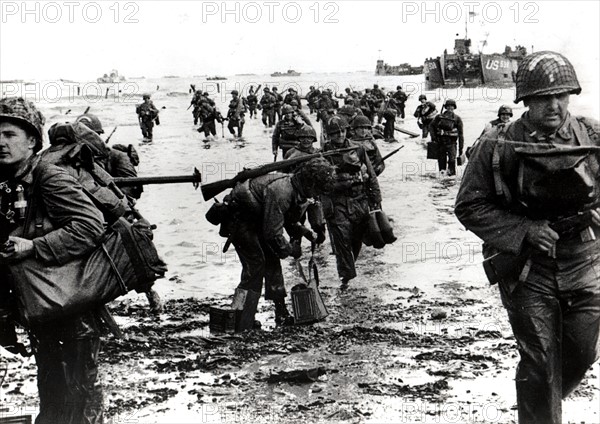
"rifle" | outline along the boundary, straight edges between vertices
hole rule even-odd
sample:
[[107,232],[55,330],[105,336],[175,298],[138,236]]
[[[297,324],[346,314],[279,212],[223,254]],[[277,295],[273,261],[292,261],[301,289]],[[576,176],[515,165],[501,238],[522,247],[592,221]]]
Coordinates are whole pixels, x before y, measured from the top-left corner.
[[282,171],[300,163],[319,157],[325,157],[343,153],[360,148],[359,146],[351,147],[334,150],[323,153],[317,153],[272,163],[268,163],[255,168],[245,169],[240,172],[234,177],[230,179],[221,180],[216,182],[202,185],[201,189],[204,200],[208,200],[216,196],[220,193],[229,188],[233,188],[238,182],[241,182],[264,175],[274,171]]
[[395,154],[399,151],[405,146],[403,145],[388,154],[381,159],[384,161]]
[[106,144],[108,144],[111,138],[114,134],[116,131],[118,127],[119,126],[116,126],[109,135],[105,141]]
[[192,175],[167,176],[145,177],[117,177],[113,178],[114,183],[119,187],[120,187],[155,184],[167,184],[186,183],[191,182],[196,190],[202,181],[200,172],[195,167]]
[[413,132],[408,130],[406,130],[398,126],[394,126],[395,130],[408,135],[412,138],[419,137],[419,134]]
[[91,107],[92,106],[88,106],[85,110],[83,114],[84,114],[84,115],[88,113]]

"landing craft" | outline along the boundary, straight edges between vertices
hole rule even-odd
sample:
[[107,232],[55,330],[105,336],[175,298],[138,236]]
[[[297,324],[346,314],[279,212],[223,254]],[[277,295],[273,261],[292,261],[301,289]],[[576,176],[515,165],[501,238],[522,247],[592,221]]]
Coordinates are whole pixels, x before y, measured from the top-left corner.
[[507,45],[504,52],[488,54],[471,52],[471,39],[465,37],[455,39],[454,52],[450,53],[444,52],[442,56],[426,59],[424,65],[426,89],[430,90],[445,86],[476,86],[483,85],[496,86],[513,85],[519,62],[528,54],[525,47],[517,45],[514,50]]

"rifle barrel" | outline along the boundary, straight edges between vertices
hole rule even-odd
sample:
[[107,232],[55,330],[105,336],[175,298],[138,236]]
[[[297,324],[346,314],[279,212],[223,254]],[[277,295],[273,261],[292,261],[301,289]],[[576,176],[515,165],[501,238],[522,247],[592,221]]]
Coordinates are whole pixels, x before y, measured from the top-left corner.
[[143,185],[160,184],[193,183],[196,189],[201,181],[201,175],[197,169],[195,169],[193,175],[164,176],[148,177],[118,177],[113,179],[116,185],[120,187]]
[[405,146],[403,145],[388,154],[381,159],[384,161],[395,154],[399,151]]

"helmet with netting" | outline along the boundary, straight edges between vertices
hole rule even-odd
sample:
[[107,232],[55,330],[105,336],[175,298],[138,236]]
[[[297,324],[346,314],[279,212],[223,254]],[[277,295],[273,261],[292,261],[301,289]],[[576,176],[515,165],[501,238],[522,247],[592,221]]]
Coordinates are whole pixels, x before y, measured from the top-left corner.
[[335,170],[332,164],[323,157],[317,157],[305,162],[296,169],[295,173],[299,178],[304,188],[310,188],[322,192],[327,192],[334,182],[334,178]]
[[525,98],[532,96],[540,96],[560,94],[564,93],[579,94],[581,90],[574,67],[566,57],[556,52],[548,51],[541,51],[527,56],[520,62],[516,75],[516,98],[514,102],[517,103]]
[[347,129],[348,125],[347,121],[341,117],[337,116],[334,116],[329,122],[326,126],[326,133],[329,135],[338,134]]
[[360,128],[367,128],[371,129],[372,127],[371,121],[366,117],[363,115],[359,115],[354,119],[352,123],[352,127],[355,129]]
[[316,141],[317,137],[316,136],[316,132],[313,127],[312,127],[308,125],[305,125],[300,129],[296,132],[298,138],[309,138],[313,140],[313,142]]
[[453,106],[456,110],[457,106],[456,101],[452,99],[447,99],[444,104],[444,107]]
[[12,122],[22,127],[23,125],[40,142],[36,144],[35,149],[36,152],[42,149],[43,128],[45,119],[43,115],[31,101],[26,100],[21,97],[10,97],[0,99],[0,122],[5,121]]

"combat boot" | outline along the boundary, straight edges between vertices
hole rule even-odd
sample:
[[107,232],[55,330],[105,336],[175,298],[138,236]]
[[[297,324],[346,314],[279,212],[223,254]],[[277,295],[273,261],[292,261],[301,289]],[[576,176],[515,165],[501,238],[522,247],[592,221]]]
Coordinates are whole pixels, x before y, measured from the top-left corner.
[[250,290],[236,288],[231,307],[240,311],[239,323],[236,327],[236,332],[241,332],[255,328],[255,316],[257,309],[258,302],[260,298],[261,293]]
[[277,326],[289,326],[294,324],[294,319],[289,313],[285,304],[284,299],[280,299],[275,301],[275,322]]

